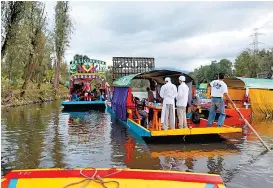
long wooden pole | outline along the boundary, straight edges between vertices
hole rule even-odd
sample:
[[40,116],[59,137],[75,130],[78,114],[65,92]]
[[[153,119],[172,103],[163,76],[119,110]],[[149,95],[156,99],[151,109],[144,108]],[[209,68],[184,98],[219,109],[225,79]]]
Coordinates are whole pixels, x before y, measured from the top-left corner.
[[244,121],[248,126],[255,134],[259,139],[265,148],[269,151],[272,151],[270,149],[258,134],[255,130],[245,118],[238,109],[239,108],[235,108],[235,109],[239,114]]

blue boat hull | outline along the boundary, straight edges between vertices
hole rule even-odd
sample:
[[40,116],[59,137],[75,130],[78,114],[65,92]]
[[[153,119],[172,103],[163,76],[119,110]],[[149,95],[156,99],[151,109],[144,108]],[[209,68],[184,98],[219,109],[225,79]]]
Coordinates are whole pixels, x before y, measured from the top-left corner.
[[64,106],[63,111],[81,111],[98,110],[105,111],[106,105],[106,101],[63,101],[62,100],[61,105]]
[[[119,119],[118,119],[122,124],[130,130],[132,131],[139,136],[144,138],[145,137],[151,137],[151,132],[145,128],[141,126],[130,120],[124,121],[123,121]],[[115,115],[115,113],[114,113],[109,105],[106,105],[106,109],[110,114]]]

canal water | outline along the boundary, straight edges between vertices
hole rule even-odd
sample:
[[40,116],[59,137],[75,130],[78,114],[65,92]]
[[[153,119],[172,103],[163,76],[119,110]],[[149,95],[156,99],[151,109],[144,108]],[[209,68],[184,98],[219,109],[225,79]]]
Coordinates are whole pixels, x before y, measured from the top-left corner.
[[[174,144],[170,145],[156,144],[146,144],[141,138],[137,138],[129,132],[108,113],[92,111],[82,113],[78,112],[68,113],[63,113],[59,101],[56,102],[23,106],[14,108],[2,109],[1,122],[1,173],[2,177],[12,169],[43,168],[108,167],[112,166],[145,169],[155,169],[174,170],[203,173],[213,173],[220,174],[228,188],[255,188],[259,187],[268,188],[273,188],[273,153],[263,153],[265,150],[256,137],[251,133],[244,138],[238,137],[238,135],[230,136],[230,139],[222,143],[198,144]],[[272,120],[261,120],[259,119],[252,123],[257,131],[268,145],[273,146],[273,125]]]

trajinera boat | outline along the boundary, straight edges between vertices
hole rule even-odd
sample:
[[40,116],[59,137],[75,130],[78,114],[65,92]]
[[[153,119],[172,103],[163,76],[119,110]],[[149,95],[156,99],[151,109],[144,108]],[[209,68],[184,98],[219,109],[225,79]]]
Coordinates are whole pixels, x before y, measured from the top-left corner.
[[[225,78],[224,81],[228,87],[228,92],[231,98],[236,104],[240,111],[248,121],[251,121],[252,114],[259,116],[272,116],[273,106],[273,79],[243,78],[245,77],[233,77],[231,78]],[[234,123],[238,122],[240,118],[238,113],[231,106],[227,104],[226,113],[227,118],[232,119],[233,124]],[[203,100],[205,101],[202,105],[202,112],[208,116],[210,103],[210,100]],[[205,98],[210,99],[210,88],[208,84],[207,90],[202,94]]]
[[110,87],[106,80],[105,74],[106,66],[106,62],[98,60],[90,59],[82,59],[78,60],[70,61],[70,80],[67,85],[68,89],[69,89],[68,94],[68,100],[60,102],[64,106],[63,110],[74,111],[84,111],[94,109],[105,110],[105,102],[108,98],[110,93]]
[[134,188],[142,187],[143,188],[149,187],[150,188],[163,188],[167,187],[178,188],[184,187],[185,188],[225,188],[222,180],[219,175],[172,171],[152,170],[128,169],[105,168],[101,169],[90,168],[88,169],[71,169],[67,170],[54,168],[56,169],[44,169],[14,170],[5,175],[2,179],[1,186],[3,188],[45,188],[49,187],[54,188],[83,187],[81,188],[99,188],[103,187],[108,188],[116,188],[118,187],[123,188],[127,187]]
[[[207,120],[200,117],[200,122],[196,124],[191,121],[192,110],[188,110],[187,116],[188,128],[178,129],[178,118],[176,118],[176,128],[172,130],[162,130],[161,125],[160,117],[160,113],[162,109],[161,103],[146,104],[137,102],[133,96],[132,89],[130,85],[133,79],[144,79],[149,80],[151,85],[156,81],[159,85],[163,85],[165,77],[170,77],[173,84],[179,85],[178,77],[182,75],[186,76],[186,81],[185,81],[189,88],[189,97],[188,104],[192,105],[191,102],[194,98],[195,93],[193,85],[195,84],[193,79],[188,75],[182,72],[171,70],[164,70],[157,69],[152,71],[136,74],[129,75],[119,78],[113,82],[114,91],[112,100],[107,102],[107,109],[110,113],[114,114],[119,121],[130,130],[131,130],[146,141],[155,140],[166,140],[167,137],[178,137],[181,141],[181,135],[184,141],[189,141],[192,137],[194,141],[197,138],[201,138],[202,141],[220,136],[222,139],[222,135],[228,133],[242,133],[242,127],[239,127],[223,125],[222,127],[216,127],[215,123],[210,127],[206,127]],[[144,126],[143,121],[144,118],[138,113],[145,108],[149,108],[149,114],[152,108],[153,114],[151,126],[148,128]],[[193,105],[193,110],[196,111],[196,109]]]
[[54,168],[56,169],[44,169],[14,170],[5,175],[2,179],[1,186],[3,188],[38,188],[48,187],[55,188],[65,188],[72,187],[95,188],[108,187],[106,188],[128,187],[132,188],[139,187],[161,188],[166,187],[171,187],[176,188],[180,187],[191,188],[225,188],[222,179],[219,175],[209,174],[203,174],[186,172],[154,170],[126,169],[107,168],[97,169],[71,169],[67,170]]

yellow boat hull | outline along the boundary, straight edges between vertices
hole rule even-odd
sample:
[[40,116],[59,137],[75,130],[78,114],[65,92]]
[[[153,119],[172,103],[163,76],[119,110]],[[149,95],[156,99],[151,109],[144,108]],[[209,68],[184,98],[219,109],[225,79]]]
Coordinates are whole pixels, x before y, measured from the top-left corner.
[[[14,170],[7,174],[2,180],[2,188],[49,188],[57,188],[70,187],[74,188],[86,185],[85,188],[101,188],[104,186],[97,180],[103,179],[104,185],[108,188],[114,188],[118,187],[123,188],[127,187],[134,188],[149,188],[164,188],[168,187],[173,188],[179,187],[190,188],[223,188],[225,187],[220,176],[211,174],[189,173],[184,172],[168,171],[144,170],[122,169],[97,169],[97,174],[94,179],[98,182],[88,180],[80,174],[80,169],[65,170],[59,169],[35,169],[31,170]],[[81,172],[91,178],[95,174],[95,169],[85,169]],[[75,184],[73,183],[82,181],[81,183]]]

